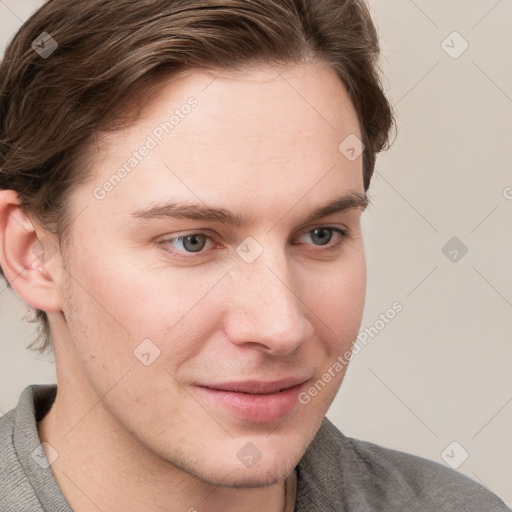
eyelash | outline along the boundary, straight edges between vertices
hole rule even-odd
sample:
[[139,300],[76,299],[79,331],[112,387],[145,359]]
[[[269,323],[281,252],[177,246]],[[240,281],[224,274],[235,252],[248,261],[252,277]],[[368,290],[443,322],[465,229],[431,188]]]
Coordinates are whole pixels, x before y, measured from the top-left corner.
[[[193,258],[197,255],[199,256],[204,254],[208,251],[203,250],[195,252],[178,251],[170,248],[169,243],[175,241],[182,240],[188,237],[197,235],[204,236],[213,241],[214,241],[212,237],[206,233],[200,231],[183,234],[179,236],[166,239],[158,242],[158,245],[162,246],[164,250],[172,255],[185,260]],[[329,230],[338,233],[339,237],[338,241],[332,245],[327,244],[323,245],[319,245],[316,247],[328,247],[320,250],[325,251],[334,251],[340,248],[340,247],[346,239],[350,237],[348,230],[346,230],[334,227],[325,226],[321,226],[303,233],[303,235],[311,233],[317,230]],[[184,254],[190,254],[190,256],[184,256]]]

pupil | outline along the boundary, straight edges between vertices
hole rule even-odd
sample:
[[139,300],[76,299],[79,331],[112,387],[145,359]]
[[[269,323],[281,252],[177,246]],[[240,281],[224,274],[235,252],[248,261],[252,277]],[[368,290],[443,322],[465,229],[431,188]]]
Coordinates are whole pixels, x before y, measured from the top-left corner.
[[[195,252],[199,251],[203,248],[204,248],[205,243],[204,238],[203,236],[203,243],[197,243],[198,238],[202,237],[202,235],[190,235],[184,238],[183,244],[186,249],[192,251],[190,252]],[[187,242],[191,242],[192,244],[191,246],[187,247]]]
[[[320,236],[320,244],[323,245],[324,245],[330,241],[330,237],[329,236],[325,237]],[[315,229],[313,233],[313,236],[318,236],[315,234],[319,232],[321,233],[328,234],[329,230],[324,228],[325,229]]]

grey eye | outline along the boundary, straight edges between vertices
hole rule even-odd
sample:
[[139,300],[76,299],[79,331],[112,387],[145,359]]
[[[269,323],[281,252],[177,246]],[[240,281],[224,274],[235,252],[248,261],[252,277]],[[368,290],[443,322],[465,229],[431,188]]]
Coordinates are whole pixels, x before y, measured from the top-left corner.
[[190,234],[192,235],[180,236],[169,241],[172,242],[178,242],[182,244],[183,249],[187,252],[198,252],[205,248],[206,242],[209,237],[205,235],[201,234]]

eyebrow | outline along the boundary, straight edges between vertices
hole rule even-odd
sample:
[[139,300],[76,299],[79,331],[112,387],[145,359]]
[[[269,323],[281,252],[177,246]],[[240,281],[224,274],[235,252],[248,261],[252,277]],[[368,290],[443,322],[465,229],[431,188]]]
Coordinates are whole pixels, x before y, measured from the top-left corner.
[[[198,203],[188,203],[184,201],[173,203],[158,204],[132,211],[131,214],[134,218],[147,220],[160,218],[177,219],[185,219],[197,221],[213,222],[217,222],[238,227],[245,227],[250,223],[246,217],[239,213],[235,213],[223,208],[216,208]],[[369,204],[369,200],[367,196],[356,192],[351,192],[335,199],[327,204],[308,212],[301,222],[305,222],[314,221],[332,214],[342,212],[349,209],[360,208],[364,211]]]

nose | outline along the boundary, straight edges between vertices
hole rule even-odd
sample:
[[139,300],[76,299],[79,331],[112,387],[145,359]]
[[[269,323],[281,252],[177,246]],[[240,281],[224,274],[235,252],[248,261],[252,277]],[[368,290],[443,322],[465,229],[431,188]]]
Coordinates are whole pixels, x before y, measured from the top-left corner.
[[225,332],[231,342],[238,345],[251,345],[270,354],[285,356],[294,352],[312,335],[313,327],[305,314],[308,310],[307,297],[301,297],[300,283],[289,270],[284,252],[272,254],[267,250],[250,264],[239,260],[229,275],[231,281],[228,292],[228,300],[226,305]]

